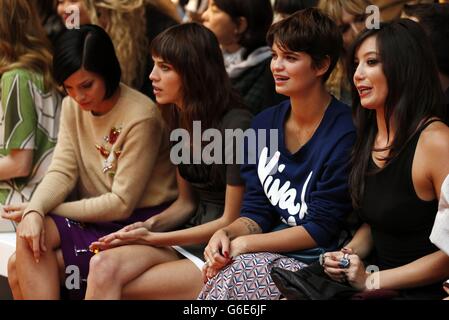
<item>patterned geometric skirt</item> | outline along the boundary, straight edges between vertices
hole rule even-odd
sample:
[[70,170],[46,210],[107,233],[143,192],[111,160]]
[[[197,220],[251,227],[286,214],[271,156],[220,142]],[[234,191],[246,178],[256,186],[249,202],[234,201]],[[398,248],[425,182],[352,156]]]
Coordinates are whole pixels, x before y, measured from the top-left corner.
[[272,267],[278,267],[293,271],[297,271],[307,265],[295,259],[276,253],[261,252],[257,253],[243,254],[236,257],[233,263],[226,267],[212,279],[209,279],[203,288],[198,298],[200,300],[278,300],[281,294],[274,283],[270,274]]
[[[106,235],[119,230],[125,226],[136,222],[143,221],[165,210],[171,204],[164,204],[154,207],[142,208],[136,209],[128,219],[121,221],[94,223],[83,223],[75,221],[53,214],[49,214],[57,226],[61,241],[61,248],[64,260],[66,271],[74,272],[66,275],[67,280],[62,289],[62,297],[74,300],[79,300],[84,299],[87,286],[87,278],[89,270],[89,264],[93,253],[88,250],[91,243]],[[69,280],[68,277],[75,274],[74,269],[79,276],[79,281],[75,278]]]

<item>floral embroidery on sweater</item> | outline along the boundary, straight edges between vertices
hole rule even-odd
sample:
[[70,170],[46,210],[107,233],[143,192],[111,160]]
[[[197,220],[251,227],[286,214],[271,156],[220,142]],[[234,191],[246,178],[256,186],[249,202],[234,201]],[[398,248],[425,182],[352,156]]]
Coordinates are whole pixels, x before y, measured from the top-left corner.
[[121,150],[115,148],[115,144],[122,130],[122,126],[112,127],[108,135],[103,137],[104,143],[95,145],[96,148],[105,159],[103,161],[103,167],[102,169],[103,173],[109,173],[112,177],[115,173],[117,164],[117,160],[121,154]]

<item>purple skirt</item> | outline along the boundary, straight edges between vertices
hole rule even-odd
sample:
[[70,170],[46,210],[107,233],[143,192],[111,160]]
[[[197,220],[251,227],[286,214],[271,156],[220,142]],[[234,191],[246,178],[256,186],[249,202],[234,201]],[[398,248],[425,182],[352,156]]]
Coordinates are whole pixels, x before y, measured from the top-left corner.
[[[133,213],[127,220],[119,221],[96,223],[83,223],[75,221],[50,213],[49,215],[54,221],[57,227],[60,237],[61,243],[61,248],[67,273],[65,282],[62,289],[62,297],[75,300],[80,300],[84,299],[87,286],[87,278],[89,270],[89,263],[93,253],[89,251],[89,245],[93,242],[106,235],[116,231],[130,224],[141,221],[144,221],[166,209],[170,203],[152,207],[135,209]],[[73,271],[77,267],[79,271],[79,282]],[[72,268],[68,269],[69,265]]]

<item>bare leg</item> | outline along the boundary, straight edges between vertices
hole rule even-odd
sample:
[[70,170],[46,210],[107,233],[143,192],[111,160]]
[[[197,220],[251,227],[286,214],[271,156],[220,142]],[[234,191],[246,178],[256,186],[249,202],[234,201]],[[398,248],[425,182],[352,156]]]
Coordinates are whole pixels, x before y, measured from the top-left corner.
[[134,279],[151,267],[158,264],[179,259],[177,253],[172,249],[168,247],[162,248],[155,248],[150,246],[138,245],[126,245],[101,252],[92,257],[90,261],[90,268],[87,283],[86,299],[121,299],[122,289],[126,284]]
[[64,283],[66,275],[65,272],[65,263],[63,257],[62,251],[61,249],[57,249],[56,252],[57,264],[58,262],[59,276],[60,284]]
[[16,257],[16,265],[17,277],[19,281],[19,285],[24,299],[45,299],[47,300],[60,298],[59,273],[56,251],[60,245],[60,239],[58,230],[54,222],[50,217],[46,217],[44,223],[45,231],[45,240],[47,251],[41,254],[39,263],[35,262],[32,251],[30,249],[27,242],[21,238],[17,236]]
[[[22,292],[20,288],[19,281],[17,276],[16,263],[16,255],[15,253],[8,259],[8,279],[9,285],[13,295],[14,300],[23,300]],[[63,258],[62,252],[59,248],[56,252],[58,264],[59,272],[60,282],[63,283],[65,276],[65,266]]]
[[23,300],[22,292],[21,291],[18,280],[17,276],[16,267],[16,256],[15,254],[16,253],[12,254],[8,261],[8,281],[14,300]]
[[123,299],[129,299],[196,299],[200,292],[203,286],[201,271],[188,259],[178,260],[156,265],[125,286],[123,290]]

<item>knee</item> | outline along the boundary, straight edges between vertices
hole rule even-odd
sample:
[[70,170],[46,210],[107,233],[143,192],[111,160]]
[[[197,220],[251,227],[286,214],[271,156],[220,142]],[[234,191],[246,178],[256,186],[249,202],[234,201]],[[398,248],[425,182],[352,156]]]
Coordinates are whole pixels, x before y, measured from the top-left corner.
[[88,280],[89,285],[101,286],[106,285],[110,285],[112,281],[115,282],[120,281],[119,276],[119,272],[118,263],[115,258],[106,252],[102,252],[93,256],[90,261]]

